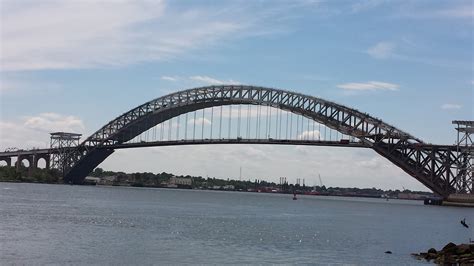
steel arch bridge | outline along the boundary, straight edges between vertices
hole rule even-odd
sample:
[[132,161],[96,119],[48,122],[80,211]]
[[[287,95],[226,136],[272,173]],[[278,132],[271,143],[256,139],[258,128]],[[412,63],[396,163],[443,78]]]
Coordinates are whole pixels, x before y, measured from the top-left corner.
[[261,87],[237,85],[221,85],[196,88],[180,91],[149,101],[117,117],[98,130],[77,146],[70,148],[67,157],[61,162],[64,181],[70,183],[82,183],[87,175],[117,149],[133,147],[197,144],[219,144],[223,143],[254,144],[281,144],[337,146],[337,143],[296,140],[278,140],[270,138],[250,139],[235,138],[211,140],[210,139],[194,140],[161,141],[154,143],[141,143],[130,144],[129,141],[146,131],[175,117],[202,109],[236,105],[265,106],[275,108],[298,115],[321,124],[344,135],[352,137],[360,141],[347,146],[371,148],[436,193],[444,197],[456,192],[473,193],[472,172],[459,177],[456,169],[463,159],[464,151],[453,145],[436,145],[425,143],[421,140],[374,117],[359,111],[327,100],[290,91]]

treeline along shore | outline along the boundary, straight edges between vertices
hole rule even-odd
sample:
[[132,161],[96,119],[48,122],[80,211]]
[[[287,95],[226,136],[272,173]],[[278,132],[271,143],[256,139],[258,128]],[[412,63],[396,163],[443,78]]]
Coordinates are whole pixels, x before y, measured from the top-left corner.
[[[128,186],[141,187],[179,188],[196,189],[217,190],[276,193],[292,193],[313,195],[336,196],[368,197],[379,198],[392,198],[422,200],[434,196],[431,192],[403,190],[385,190],[374,188],[355,188],[327,187],[323,185],[315,186],[308,186],[304,184],[293,184],[286,182],[281,183],[270,182],[259,179],[236,180],[232,179],[222,179],[211,177],[207,177],[184,175],[177,176],[167,172],[157,173],[146,172],[140,173],[126,173],[122,172],[106,171],[100,168],[96,168],[85,181],[85,184],[96,185]],[[29,172],[27,167],[20,166],[19,168],[6,166],[0,166],[0,182],[7,182],[56,183],[63,183],[59,173],[54,169],[35,169]]]

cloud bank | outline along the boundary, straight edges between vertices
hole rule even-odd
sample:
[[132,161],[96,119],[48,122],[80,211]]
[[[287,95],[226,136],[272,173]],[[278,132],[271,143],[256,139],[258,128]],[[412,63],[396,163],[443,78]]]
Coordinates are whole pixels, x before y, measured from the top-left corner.
[[382,90],[395,91],[399,89],[399,85],[397,84],[390,83],[377,81],[367,81],[369,82],[359,83],[348,83],[337,85],[338,88],[341,88],[345,90],[358,91],[371,91]]

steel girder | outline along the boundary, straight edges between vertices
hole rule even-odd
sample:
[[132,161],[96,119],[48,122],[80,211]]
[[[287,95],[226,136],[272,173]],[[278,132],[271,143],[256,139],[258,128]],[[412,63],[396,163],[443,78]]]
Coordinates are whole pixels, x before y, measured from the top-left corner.
[[453,175],[451,171],[457,160],[451,147],[441,149],[437,145],[426,144],[419,139],[378,119],[360,111],[319,98],[289,91],[260,87],[236,85],[221,85],[196,88],[177,92],[147,102],[119,116],[94,133],[81,144],[82,148],[76,155],[79,160],[65,176],[65,180],[72,182],[82,182],[84,177],[77,168],[84,167],[84,161],[89,161],[87,169],[92,170],[97,164],[87,158],[99,150],[109,149],[111,154],[114,145],[121,144],[156,125],[181,114],[214,106],[238,104],[266,105],[295,113],[314,120],[342,133],[358,138],[363,143],[398,166],[439,195],[446,196],[454,191],[453,182]]

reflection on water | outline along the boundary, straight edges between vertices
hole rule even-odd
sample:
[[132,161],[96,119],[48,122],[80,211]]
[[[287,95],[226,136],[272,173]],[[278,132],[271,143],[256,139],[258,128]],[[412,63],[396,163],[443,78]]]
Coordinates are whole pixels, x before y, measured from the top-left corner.
[[[291,195],[230,192],[133,188],[0,183],[0,264],[9,263],[59,263],[90,264],[211,263],[215,264],[230,263],[323,263],[380,264],[415,264],[424,262],[413,259],[409,254],[426,250],[431,247],[440,248],[450,241],[457,243],[465,242],[474,237],[474,230],[462,227],[459,222],[464,216],[468,222],[474,223],[474,210],[452,207],[424,206],[421,202],[377,199],[301,196],[294,202]],[[394,254],[384,254],[388,249]]]

